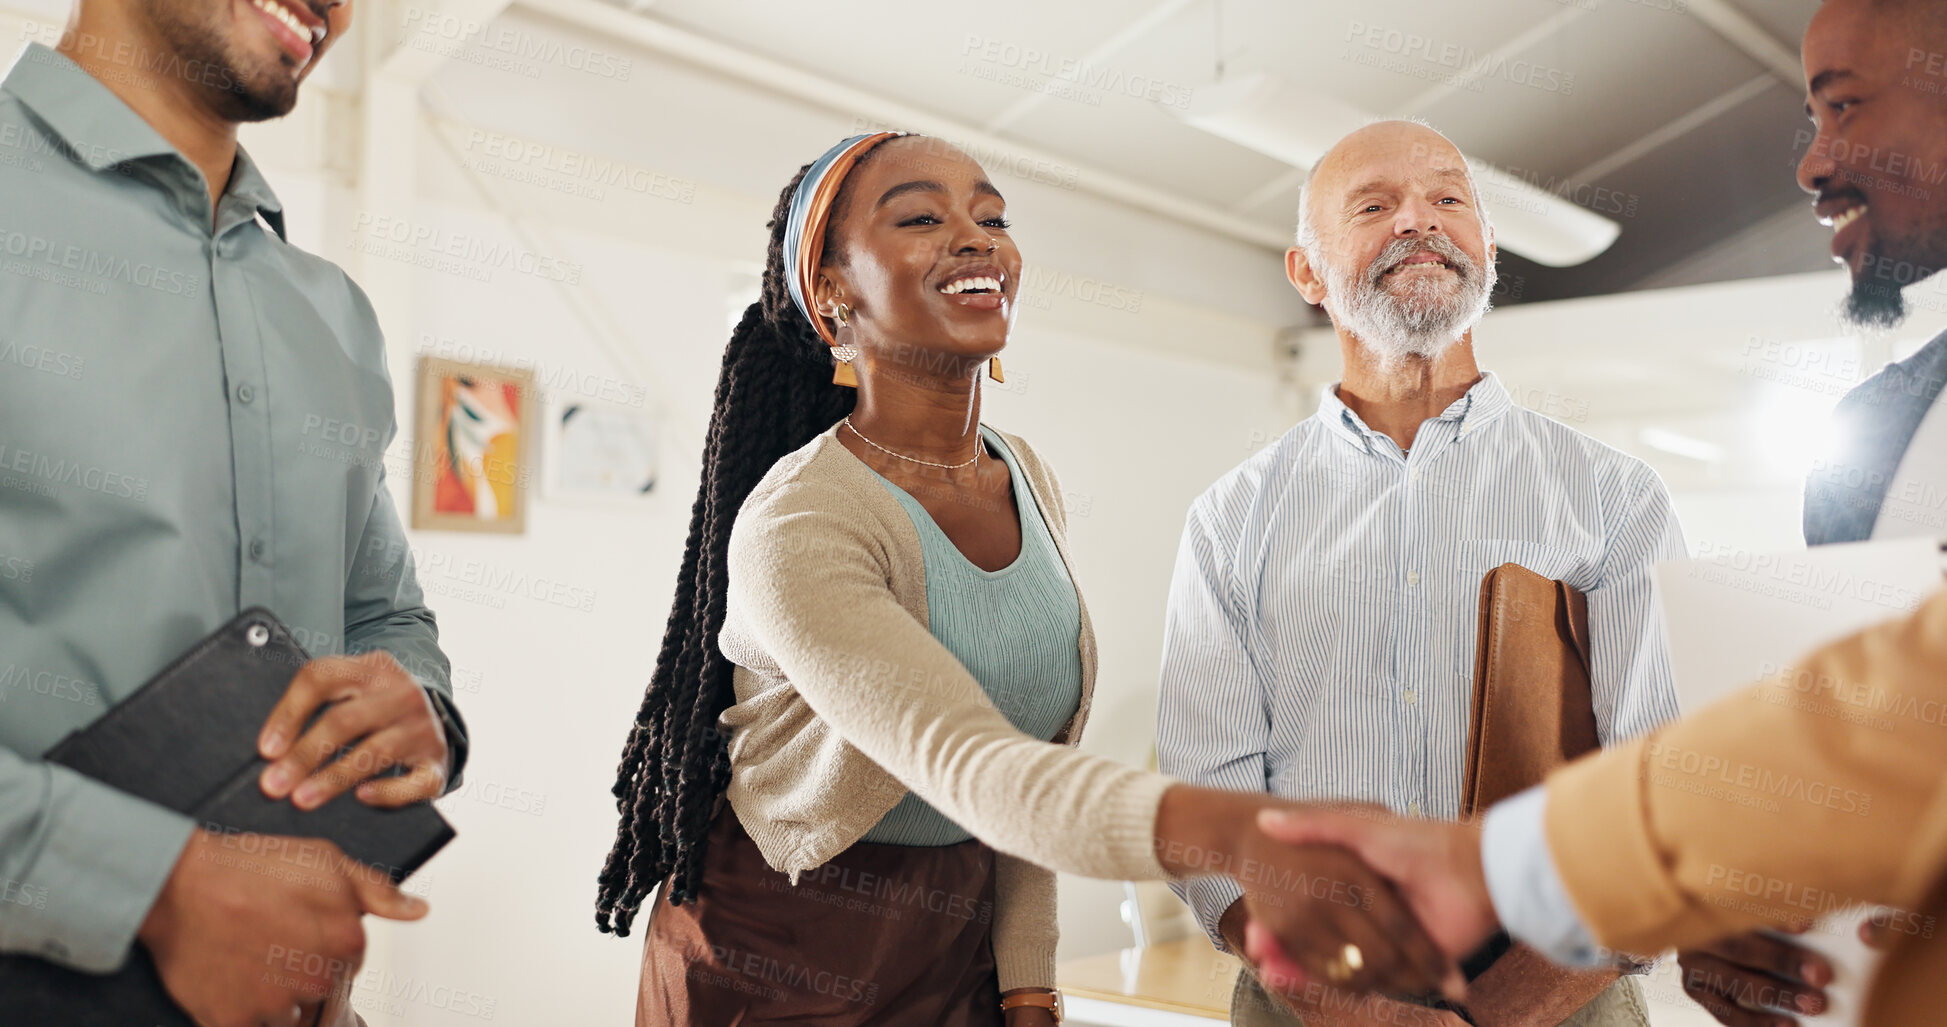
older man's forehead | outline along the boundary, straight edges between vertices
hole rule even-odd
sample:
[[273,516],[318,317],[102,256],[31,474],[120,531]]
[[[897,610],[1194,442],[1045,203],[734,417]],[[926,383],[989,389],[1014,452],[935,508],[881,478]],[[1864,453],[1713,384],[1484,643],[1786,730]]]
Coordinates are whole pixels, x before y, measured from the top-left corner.
[[1362,177],[1358,170],[1391,164],[1433,171],[1457,170],[1466,171],[1466,159],[1443,134],[1416,125],[1411,133],[1360,133],[1345,140],[1321,164],[1334,164],[1348,177]]
[[1369,166],[1356,170],[1345,178],[1350,186],[1344,193],[1349,196],[1385,190],[1421,182],[1446,181],[1461,186],[1471,186],[1471,177],[1464,162],[1447,163],[1396,161],[1379,167]]
[[1462,177],[1466,177],[1468,169],[1464,158],[1452,144],[1444,139],[1435,138],[1431,140],[1416,140],[1408,146],[1407,162],[1424,167],[1438,174],[1458,174]]

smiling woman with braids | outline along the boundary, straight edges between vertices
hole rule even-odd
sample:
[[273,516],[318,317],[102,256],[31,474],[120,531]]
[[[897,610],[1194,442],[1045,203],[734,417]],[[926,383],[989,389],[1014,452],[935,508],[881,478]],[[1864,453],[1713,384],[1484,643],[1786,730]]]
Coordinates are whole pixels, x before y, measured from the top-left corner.
[[597,923],[625,936],[642,901],[661,888],[645,948],[638,1025],[1046,1025],[1058,1020],[1054,996],[1055,870],[1117,880],[1229,873],[1241,882],[1258,936],[1278,939],[1301,965],[1348,985],[1426,991],[1454,984],[1454,973],[1388,889],[1338,850],[1279,847],[1256,829],[1255,814],[1277,799],[1196,789],[1072,749],[1088,713],[1095,668],[1093,633],[1069,569],[1061,494],[1050,471],[1023,440],[980,424],[981,378],[1008,340],[1021,266],[999,193],[972,159],[937,140],[886,133],[844,140],[785,188],[773,219],[761,300],[748,309],[726,348],[673,613],[615,785],[621,828],[599,880]]

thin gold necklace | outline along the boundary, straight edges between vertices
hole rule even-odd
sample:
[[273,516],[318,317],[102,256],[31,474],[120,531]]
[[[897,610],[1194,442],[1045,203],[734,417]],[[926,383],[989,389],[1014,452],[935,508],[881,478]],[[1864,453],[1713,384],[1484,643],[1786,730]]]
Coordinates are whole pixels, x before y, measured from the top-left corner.
[[982,443],[978,436],[978,427],[976,431],[974,457],[956,464],[944,464],[915,458],[891,450],[877,444],[853,425],[848,414],[841,422],[867,444],[877,450],[898,459],[927,466],[949,470],[954,470],[966,467],[970,464],[977,464]]

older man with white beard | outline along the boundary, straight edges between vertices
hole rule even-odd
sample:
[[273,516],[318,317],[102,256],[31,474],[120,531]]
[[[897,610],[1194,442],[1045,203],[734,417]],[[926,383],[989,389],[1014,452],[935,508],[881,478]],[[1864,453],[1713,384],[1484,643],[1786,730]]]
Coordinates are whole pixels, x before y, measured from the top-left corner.
[[[1684,556],[1683,540],[1664,485],[1647,465],[1513,403],[1500,380],[1476,367],[1471,331],[1488,309],[1495,274],[1492,230],[1464,158],[1441,134],[1414,122],[1379,122],[1344,138],[1315,168],[1302,198],[1296,246],[1286,253],[1289,281],[1333,318],[1344,360],[1344,381],[1325,391],[1317,413],[1216,482],[1190,509],[1171,590],[1159,705],[1158,756],[1163,771],[1199,785],[1271,792],[1294,799],[1374,802],[1406,815],[1451,818],[1460,813],[1480,584],[1488,570],[1510,561],[1583,590],[1589,605],[1594,708],[1603,745],[1641,734],[1679,712],[1650,572],[1656,561]],[[1351,998],[1317,986],[1271,989],[1246,975],[1233,998],[1233,1023],[1647,1024],[1637,985],[1607,972],[1569,972],[1518,946],[1477,958],[1467,1006]],[[1246,918],[1232,882],[1211,877],[1180,889],[1216,945],[1242,953]]]

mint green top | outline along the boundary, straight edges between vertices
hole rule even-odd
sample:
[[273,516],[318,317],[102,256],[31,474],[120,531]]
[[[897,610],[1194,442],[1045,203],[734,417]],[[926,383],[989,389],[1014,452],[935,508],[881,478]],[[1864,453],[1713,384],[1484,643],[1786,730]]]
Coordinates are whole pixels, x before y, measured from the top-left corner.
[[[1023,733],[1050,741],[1079,709],[1083,672],[1079,651],[1080,605],[1077,591],[1018,464],[1002,438],[982,425],[982,437],[1010,470],[1012,498],[1019,516],[1021,552],[1009,566],[990,572],[973,565],[944,533],[917,499],[884,477],[875,475],[905,508],[918,533],[924,557],[929,630],[981,684],[997,708]],[[910,791],[860,841],[915,846],[945,846],[970,840],[973,836]]]

